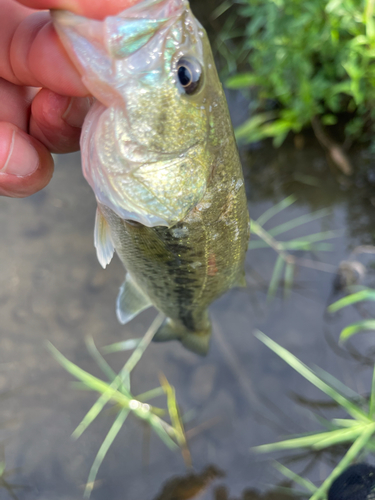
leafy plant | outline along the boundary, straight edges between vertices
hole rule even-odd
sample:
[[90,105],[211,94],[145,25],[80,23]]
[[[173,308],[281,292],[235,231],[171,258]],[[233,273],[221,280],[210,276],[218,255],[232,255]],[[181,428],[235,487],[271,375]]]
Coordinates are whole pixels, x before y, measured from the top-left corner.
[[[375,301],[375,290],[371,288],[362,288],[362,289],[343,298],[335,302],[328,307],[328,311],[333,313],[345,307],[364,301]],[[340,338],[341,341],[345,341],[353,335],[359,332],[366,330],[375,331],[375,319],[365,319],[360,321],[350,324],[341,331]]]
[[375,433],[375,368],[373,375],[370,399],[368,405],[359,394],[356,399],[360,402],[356,404],[343,393],[352,391],[330,375],[326,374],[331,383],[328,383],[320,377],[311,369],[304,364],[295,356],[258,330],[254,335],[311,383],[339,404],[348,414],[351,418],[338,418],[324,422],[330,430],[300,436],[278,442],[255,447],[254,450],[260,452],[267,452],[279,450],[309,448],[315,450],[321,450],[337,444],[352,443],[345,455],[326,480],[318,488],[308,481],[302,479],[296,480],[298,476],[281,465],[281,471],[290,478],[304,486],[312,493],[309,500],[326,500],[326,494],[335,479],[361,454],[374,449],[375,443],[373,437]]
[[244,41],[240,48],[240,53],[247,49],[250,72],[237,74],[227,80],[227,87],[241,89],[256,88],[256,113],[236,131],[237,138],[249,143],[267,137],[272,137],[276,146],[280,145],[290,131],[299,132],[305,127],[311,124],[331,125],[337,123],[337,113],[351,113],[351,118],[344,129],[347,142],[360,137],[370,138],[374,128],[364,137],[364,128],[375,118],[375,37],[374,0],[313,0],[308,2],[301,0],[235,0],[240,6],[237,11],[246,21],[244,32]]
[[[98,470],[109,449],[130,413],[148,424],[169,448],[173,450],[180,448],[187,465],[191,465],[190,456],[186,441],[183,424],[180,418],[174,390],[169,384],[166,378],[162,377],[162,386],[134,397],[131,391],[130,374],[142,356],[164,318],[163,314],[159,314],[154,321],[142,339],[130,340],[107,347],[106,351],[111,352],[136,348],[119,373],[115,373],[96,348],[92,339],[88,340],[87,345],[90,353],[107,378],[108,382],[95,377],[67,359],[50,343],[49,348],[57,360],[65,369],[79,380],[78,387],[98,392],[100,396],[73,433],[73,438],[77,439],[81,435],[100,413],[106,404],[112,402],[118,410],[114,421],[96,456],[90,471],[85,490],[84,495],[88,499],[93,488]],[[164,393],[167,397],[167,403],[171,424],[161,418],[167,411],[150,405],[145,401]]]

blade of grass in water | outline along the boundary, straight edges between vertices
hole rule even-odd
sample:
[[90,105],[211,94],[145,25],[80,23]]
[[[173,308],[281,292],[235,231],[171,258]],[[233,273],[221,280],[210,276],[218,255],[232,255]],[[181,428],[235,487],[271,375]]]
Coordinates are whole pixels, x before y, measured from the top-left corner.
[[89,498],[97,475],[98,470],[110,447],[121,428],[125,421],[128,415],[130,410],[124,407],[119,413],[116,418],[108,433],[101,446],[96,456],[93,464],[91,468],[86,486],[84,493],[84,498]]
[[290,479],[301,486],[305,488],[312,493],[314,493],[317,489],[317,488],[310,480],[306,479],[303,478],[286,467],[282,464],[274,460],[273,465],[273,466],[286,477]]
[[329,385],[348,398],[354,399],[356,404],[361,406],[365,406],[367,404],[367,400],[363,397],[350,388],[348,387],[335,377],[320,367],[314,365],[314,371],[316,375]]
[[149,345],[156,332],[163,322],[165,317],[162,313],[159,313],[144,336],[143,337],[125,365],[122,371],[130,373],[134,368],[139,361],[148,345]]
[[335,230],[328,230],[330,231],[325,231],[312,234],[305,236],[302,238],[298,238],[285,242],[278,242],[285,248],[292,249],[296,249],[304,245],[315,243],[325,240],[338,237],[340,236],[341,231]]
[[316,211],[310,214],[306,214],[293,219],[277,226],[267,231],[274,237],[288,231],[302,225],[304,225],[315,220],[326,216],[332,213],[332,209],[325,209],[327,208]]
[[344,341],[351,337],[353,335],[360,332],[367,331],[371,331],[375,330],[375,320],[373,319],[371,320],[362,320],[358,322],[352,324],[348,326],[341,331],[340,338],[339,337],[340,342]]
[[331,431],[317,433],[306,436],[303,436],[267,444],[254,447],[252,449],[257,452],[263,453],[280,450],[306,448],[320,449],[322,444],[326,440],[330,439],[334,432],[337,443],[346,442],[354,436],[355,438],[361,434],[363,425],[360,429],[341,429],[337,431]]
[[276,293],[276,291],[280,282],[284,265],[284,261],[283,256],[279,255],[276,261],[273,271],[268,290],[267,298],[268,300],[274,297]]
[[375,365],[374,367],[372,381],[371,392],[369,404],[369,417],[370,419],[374,419],[375,415]]
[[142,402],[146,401],[155,397],[157,397],[165,393],[164,389],[162,387],[158,387],[156,388],[140,394],[136,396],[136,398],[137,400]]
[[180,415],[177,404],[174,388],[170,385],[168,381],[164,375],[160,374],[160,378],[161,384],[167,396],[167,401],[168,409],[172,425],[176,435],[176,439],[182,451],[183,456],[185,463],[188,468],[192,466],[191,456],[188,447],[187,443],[183,424]]
[[289,206],[296,202],[297,198],[293,195],[291,195],[281,201],[264,212],[256,221],[258,224],[263,226],[267,221],[280,212]]
[[350,448],[334,470],[316,491],[310,498],[310,500],[325,500],[328,491],[333,482],[346,468],[350,466],[353,460],[357,457],[360,452],[366,445],[369,440],[375,431],[375,423],[371,423],[364,428],[363,432],[356,440]]
[[375,301],[375,290],[371,289],[366,289],[347,296],[333,303],[328,307],[328,311],[333,313],[345,307],[353,304],[359,302],[368,300]]
[[141,358],[146,348],[149,344],[164,318],[163,314],[159,314],[155,319],[135,350],[127,361],[122,369],[110,385],[106,391],[104,391],[88,412],[76,429],[73,433],[73,437],[76,439],[81,435],[99,414],[107,403],[109,402],[113,395],[123,383],[128,394],[130,390],[130,379],[129,375],[131,371]]
[[213,11],[211,14],[211,19],[216,19],[219,17],[229,9],[232,5],[232,4],[230,1],[226,0],[223,2],[215,9]]
[[141,338],[137,338],[135,339],[130,339],[120,342],[115,343],[104,347],[101,350],[106,354],[123,351],[132,350],[136,348],[139,344],[141,340]]
[[279,345],[259,330],[255,330],[255,336],[260,340],[305,378],[322,391],[333,399],[344,408],[352,417],[364,422],[368,423],[369,421],[368,417],[365,413],[349,400],[343,396],[332,387],[324,382],[309,368],[299,360],[299,359],[284,348]]
[[290,296],[290,293],[292,289],[294,276],[295,265],[291,262],[287,262],[285,267],[284,280],[284,297],[287,298]]
[[88,350],[92,357],[96,362],[111,383],[115,379],[117,374],[113,370],[106,361],[101,355],[95,345],[94,341],[92,337],[86,337],[85,342]]

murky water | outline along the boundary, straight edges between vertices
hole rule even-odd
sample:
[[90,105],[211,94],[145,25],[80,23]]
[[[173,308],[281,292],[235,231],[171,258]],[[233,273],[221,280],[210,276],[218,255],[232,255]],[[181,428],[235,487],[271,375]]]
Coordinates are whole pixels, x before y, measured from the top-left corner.
[[[46,190],[25,200],[0,199],[0,385],[0,439],[8,470],[19,468],[7,477],[7,482],[24,485],[25,489],[13,490],[19,499],[78,499],[95,455],[113,419],[110,414],[103,414],[76,443],[68,438],[94,400],[95,395],[70,388],[71,377],[57,363],[46,348],[47,339],[72,361],[99,376],[99,370],[88,354],[84,340],[90,334],[98,346],[143,335],[155,314],[150,310],[126,326],[119,325],[115,316],[115,299],[124,274],[118,258],[104,271],[97,262],[92,240],[95,206],[93,195],[81,176],[79,154],[58,158],[55,176]],[[194,410],[193,419],[187,424],[194,467],[199,472],[212,465],[226,474],[214,481],[201,498],[213,500],[215,490],[222,495],[224,486],[232,498],[239,498],[246,489],[267,490],[267,485],[279,483],[282,479],[273,469],[266,456],[257,456],[249,450],[252,446],[276,440],[287,434],[317,429],[320,425],[312,419],[308,404],[326,399],[253,336],[257,327],[310,365],[317,364],[360,393],[367,393],[370,387],[372,334],[356,336],[354,344],[364,358],[337,347],[337,340],[341,328],[358,317],[356,310],[350,309],[330,318],[325,307],[332,300],[334,273],[299,267],[290,299],[284,300],[281,295],[269,304],[266,300],[266,292],[275,260],[274,250],[249,250],[246,261],[248,288],[233,290],[214,304],[211,310],[214,328],[210,353],[204,360],[187,351],[178,342],[151,345],[135,370],[132,381],[135,393],[156,387],[161,370],[176,388],[179,403],[184,412]],[[309,144],[300,152],[292,144],[274,152],[266,145],[246,156],[244,166],[251,216],[256,218],[277,201],[294,192],[299,200],[268,223],[270,227],[320,207],[332,207],[332,214],[284,235],[287,239],[329,229],[341,229],[341,236],[332,240],[333,250],[313,256],[335,268],[340,261],[348,257],[354,245],[373,242],[372,204],[365,193],[372,188],[370,181],[364,182],[359,172],[355,181],[341,180],[330,170],[324,154],[316,144]],[[120,433],[99,471],[97,486],[92,495],[94,499],[151,500],[173,498],[166,493],[159,497],[164,485],[172,476],[187,474],[181,455],[170,452],[154,434],[147,445],[147,431],[131,418]],[[312,477],[319,481],[329,473],[335,457],[326,454],[314,467]],[[124,354],[116,353],[106,359],[118,370],[125,360]],[[368,161],[359,150],[353,157],[358,169]],[[367,265],[371,256],[358,257]],[[0,489],[0,498],[6,498],[7,492]]]
[[[177,342],[150,345],[132,376],[134,394],[158,386],[158,375],[161,371],[175,387],[181,409],[193,416],[187,426],[194,468],[198,475],[189,479],[190,494],[182,482],[176,491],[172,477],[190,475],[180,455],[171,451],[134,418],[127,421],[103,463],[92,496],[93,500],[184,500],[203,489],[200,498],[205,500],[252,499],[282,499],[282,495],[269,493],[270,487],[283,481],[266,456],[253,454],[250,447],[280,439],[285,435],[320,429],[319,423],[311,417],[311,407],[327,416],[343,416],[341,410],[317,403],[328,400],[254,337],[253,332],[260,329],[309,365],[318,365],[361,394],[366,394],[370,388],[374,339],[373,334],[359,334],[351,344],[354,348],[338,347],[338,336],[343,327],[361,316],[352,307],[335,316],[327,315],[326,306],[335,299],[334,272],[358,244],[375,244],[375,167],[364,150],[353,151],[352,159],[356,173],[352,180],[340,175],[327,161],[325,154],[311,138],[307,137],[302,150],[290,143],[276,151],[267,144],[242,154],[251,216],[255,219],[277,202],[291,194],[297,195],[297,202],[269,221],[266,229],[323,207],[331,207],[330,215],[284,234],[289,239],[324,230],[340,230],[339,236],[331,240],[333,250],[315,255],[299,254],[303,258],[325,262],[325,271],[304,267],[298,267],[290,297],[286,301],[280,292],[275,300],[267,303],[266,294],[276,257],[273,249],[249,250],[246,263],[248,288],[231,290],[211,307],[214,330],[209,355],[203,359],[187,351]],[[115,315],[115,299],[125,273],[117,257],[105,271],[97,261],[93,244],[95,205],[93,194],[81,175],[79,154],[59,156],[53,181],[44,191],[24,200],[0,199],[0,458],[5,457],[7,475],[0,480],[0,499],[17,498],[21,500],[72,500],[81,498],[91,464],[113,420],[112,413],[104,412],[77,441],[70,440],[70,435],[95,400],[95,394],[74,389],[69,385],[72,378],[59,366],[46,347],[48,340],[69,359],[99,377],[100,371],[87,352],[85,336],[92,336],[99,347],[124,339],[143,336],[156,313],[147,310],[128,325],[120,326]],[[318,482],[326,478],[343,450],[322,454],[312,466],[308,476]],[[106,357],[115,370],[121,369],[126,355],[119,353]],[[365,283],[372,284],[371,255],[361,254],[357,257],[369,270]],[[234,93],[230,97],[235,120],[242,109],[240,96]],[[293,468],[300,473],[314,458],[310,455],[301,459]]]

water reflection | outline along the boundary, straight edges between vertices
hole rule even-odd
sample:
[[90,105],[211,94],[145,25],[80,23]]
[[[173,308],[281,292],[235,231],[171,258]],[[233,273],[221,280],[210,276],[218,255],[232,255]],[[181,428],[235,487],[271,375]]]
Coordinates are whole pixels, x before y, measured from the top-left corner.
[[315,139],[307,131],[303,149],[298,149],[292,141],[287,142],[284,147],[276,150],[263,143],[259,147],[244,153],[245,162],[248,166],[246,173],[251,186],[249,194],[252,200],[257,201],[268,199],[273,201],[292,194],[297,195],[299,202],[310,207],[311,211],[334,205],[344,206],[350,234],[354,242],[371,245],[375,242],[375,221],[374,216],[375,208],[375,164],[372,157],[362,148],[353,148],[350,155],[354,168],[353,176],[345,176],[331,165]]

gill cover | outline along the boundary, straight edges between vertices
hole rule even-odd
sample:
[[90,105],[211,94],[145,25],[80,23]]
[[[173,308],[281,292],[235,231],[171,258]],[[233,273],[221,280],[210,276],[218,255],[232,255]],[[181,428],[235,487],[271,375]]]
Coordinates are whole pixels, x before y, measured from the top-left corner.
[[[99,202],[115,211],[121,218],[134,220],[148,226],[171,226],[183,218],[203,197],[212,166],[211,160],[206,144],[209,126],[209,116],[204,104],[204,76],[194,74],[194,65],[205,69],[204,31],[191,12],[187,0],[145,0],[131,7],[114,17],[109,17],[102,21],[92,20],[64,11],[52,11],[54,25],[68,53],[82,76],[83,83],[97,100],[87,116],[82,130],[81,145],[83,171]],[[194,91],[188,96],[186,82],[191,70],[196,77]],[[181,68],[182,58],[187,58],[190,66]]]

